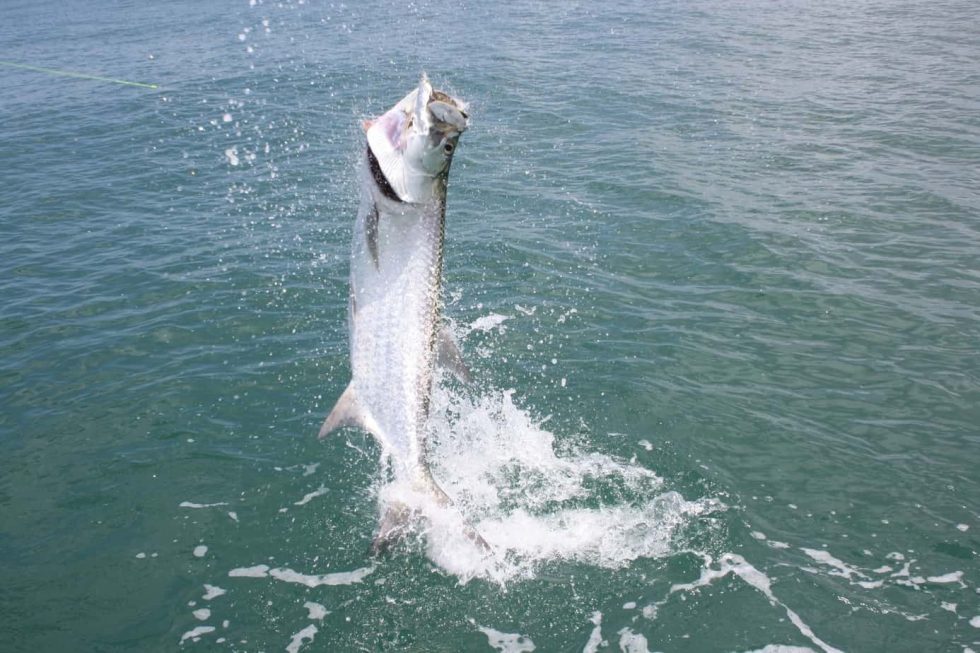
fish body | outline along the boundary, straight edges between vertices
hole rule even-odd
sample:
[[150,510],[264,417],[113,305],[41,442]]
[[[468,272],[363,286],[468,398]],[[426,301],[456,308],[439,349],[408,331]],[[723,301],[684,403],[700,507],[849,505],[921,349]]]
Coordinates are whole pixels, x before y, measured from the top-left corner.
[[[321,427],[320,438],[341,426],[355,426],[372,433],[390,458],[395,476],[409,481],[414,489],[430,493],[441,505],[450,503],[449,498],[432,478],[426,459],[426,433],[436,358],[444,358],[465,376],[458,351],[441,323],[441,286],[446,195],[449,169],[459,137],[468,125],[464,102],[433,89],[424,74],[419,86],[378,119],[365,123],[367,145],[360,166],[360,202],[354,229],[350,269],[349,326],[352,380]],[[405,510],[403,505],[382,518],[380,537],[396,527]]]

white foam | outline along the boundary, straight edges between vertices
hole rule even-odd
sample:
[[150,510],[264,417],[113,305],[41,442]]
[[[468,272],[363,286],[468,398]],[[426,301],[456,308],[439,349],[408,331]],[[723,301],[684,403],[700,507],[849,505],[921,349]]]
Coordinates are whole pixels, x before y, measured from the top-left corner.
[[[810,627],[792,610],[778,599],[772,591],[770,579],[745,560],[741,555],[727,553],[721,556],[717,570],[711,567],[711,558],[707,556],[699,579],[690,583],[673,585],[668,593],[668,597],[678,591],[688,591],[708,585],[712,582],[733,573],[763,594],[773,606],[777,606],[783,609],[789,619],[801,634],[826,653],[841,653],[841,651],[824,642],[816,636]],[[666,603],[666,598],[656,605]]]
[[358,583],[365,577],[374,571],[374,567],[366,567],[347,572],[337,572],[320,575],[305,574],[286,568],[271,568],[267,565],[261,564],[250,567],[234,568],[227,573],[231,577],[263,578],[270,577],[285,582],[300,584],[309,587],[347,585]]
[[[662,479],[649,469],[559,440],[514,403],[511,391],[492,391],[476,398],[438,386],[433,392],[429,457],[434,477],[454,500],[454,506],[448,509],[414,492],[409,482],[391,481],[377,491],[382,508],[397,501],[421,513],[428,556],[438,566],[465,582],[477,576],[502,582],[515,578],[533,576],[541,563],[558,558],[618,569],[639,558],[667,556],[676,530],[693,518],[725,508],[713,498],[687,502],[678,492],[664,491]],[[471,526],[494,548],[487,556],[464,533]],[[601,507],[595,507],[594,496],[607,488]]]
[[210,609],[204,608],[192,611],[193,616],[200,621],[205,621],[210,618],[211,614]]
[[769,644],[762,648],[751,651],[747,651],[746,653],[814,653],[813,649],[806,647],[802,647],[786,645],[779,645]]
[[[499,327],[510,317],[493,313],[486,316],[481,317],[473,321],[468,328],[468,333],[475,331],[488,332]],[[504,330],[501,326],[501,331]]]
[[147,557],[145,552],[141,552],[135,555],[135,557],[138,559],[144,559]]
[[304,574],[288,569],[269,569],[269,575],[281,581],[301,584],[309,587],[347,585],[359,583],[368,575],[374,571],[374,567],[364,567],[348,572],[338,572],[321,575],[314,575]]
[[286,648],[287,653],[297,653],[305,641],[311,643],[318,631],[317,627],[311,623],[310,625],[293,635],[290,642]]
[[224,153],[230,165],[235,166],[239,166],[240,160],[238,156],[238,152],[236,147],[225,149]]
[[206,503],[208,504],[195,503],[187,501],[183,501],[178,506],[182,508],[199,509],[228,505],[228,502]]
[[620,636],[619,645],[621,653],[650,653],[647,639],[642,635],[634,632],[627,628],[624,628],[617,632]]
[[851,566],[836,558],[826,551],[805,548],[801,548],[806,554],[816,561],[831,567],[835,570],[827,572],[829,575],[842,577],[850,580],[852,576],[856,576],[867,579],[868,577],[856,568]]
[[330,612],[321,604],[309,601],[304,603],[304,607],[308,610],[308,618],[312,620],[321,620]]
[[295,506],[300,506],[304,505],[309,502],[313,499],[317,497],[325,495],[328,491],[326,487],[321,485],[318,489],[312,492],[308,493],[300,500],[294,503]]
[[319,463],[315,463],[304,465],[304,470],[302,475],[305,477],[313,474],[316,472],[321,463],[317,462]]
[[262,578],[268,576],[269,566],[267,565],[261,564],[251,567],[235,568],[228,572],[228,577],[241,577]]
[[960,583],[962,586],[962,581],[963,571],[955,571],[946,574],[926,577],[926,580],[931,583],[941,584],[954,583]]
[[532,640],[518,633],[505,633],[487,627],[479,626],[479,630],[483,632],[487,637],[489,645],[502,653],[528,653],[535,650],[535,646]]
[[957,529],[962,532],[966,532],[969,528],[969,525],[968,525],[964,523],[960,523],[956,525]]
[[643,447],[647,452],[652,451],[654,447],[653,446],[648,440],[644,439],[639,441],[638,442],[639,446]]
[[237,513],[233,511],[230,511],[227,513],[230,518],[236,522],[238,522],[239,521]]
[[976,628],[980,628],[980,615],[971,618],[969,622],[972,627]]
[[207,600],[209,601],[219,596],[226,594],[227,591],[217,586],[210,585],[204,583],[205,593],[202,598],[203,600]]
[[592,614],[591,620],[594,625],[594,627],[583,649],[583,653],[597,653],[599,647],[602,643],[601,628],[601,624],[602,616],[601,612],[597,611]]
[[[914,560],[905,562],[902,569],[890,575],[894,578],[909,577],[910,575],[910,566]],[[905,558],[895,558],[898,560],[902,560]]]
[[200,558],[205,556],[209,548],[205,545],[199,545],[194,548],[193,553],[194,556]]
[[215,631],[214,626],[199,626],[183,634],[180,641],[181,644],[188,639],[191,639],[197,641],[201,636]]

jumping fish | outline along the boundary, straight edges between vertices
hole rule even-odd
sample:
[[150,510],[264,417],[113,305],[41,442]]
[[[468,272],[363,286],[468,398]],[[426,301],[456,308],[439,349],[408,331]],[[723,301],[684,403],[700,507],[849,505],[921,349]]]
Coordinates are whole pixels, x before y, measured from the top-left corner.
[[[465,380],[470,377],[454,340],[442,323],[440,298],[448,173],[461,133],[469,126],[465,102],[433,88],[424,73],[418,86],[381,117],[364,123],[367,144],[360,169],[360,205],[355,223],[350,270],[349,319],[351,381],[320,429],[320,438],[343,426],[357,427],[372,433],[391,460],[395,477],[409,481],[414,490],[430,494],[440,505],[452,504],[449,497],[433,478],[426,458],[427,421],[436,360]],[[382,517],[375,543],[376,552],[399,532],[409,511],[404,506],[392,505]],[[489,546],[477,532],[467,525],[467,536],[485,549]]]

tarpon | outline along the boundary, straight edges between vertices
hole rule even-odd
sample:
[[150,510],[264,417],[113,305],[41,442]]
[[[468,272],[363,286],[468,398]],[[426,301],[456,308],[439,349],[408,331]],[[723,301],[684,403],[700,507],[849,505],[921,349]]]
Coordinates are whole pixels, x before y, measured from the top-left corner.
[[[464,378],[468,375],[453,339],[442,323],[440,298],[448,173],[460,136],[469,124],[464,102],[433,88],[424,73],[418,87],[380,117],[364,123],[367,143],[360,168],[360,203],[354,228],[350,273],[349,322],[351,381],[324,422],[319,437],[343,426],[360,427],[373,435],[391,460],[395,478],[408,481],[415,490],[427,493],[445,506],[452,501],[433,479],[426,458],[426,439],[430,399],[437,358]],[[376,550],[399,529],[408,509],[393,505],[383,517],[375,543]],[[486,541],[467,526],[468,537],[486,548]]]

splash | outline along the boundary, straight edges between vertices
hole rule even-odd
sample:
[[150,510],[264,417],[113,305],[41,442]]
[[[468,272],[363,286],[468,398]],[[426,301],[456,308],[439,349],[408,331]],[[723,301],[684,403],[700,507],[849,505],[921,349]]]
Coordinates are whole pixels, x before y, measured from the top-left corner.
[[[382,509],[397,502],[406,505],[425,518],[414,523],[427,556],[436,566],[466,582],[475,577],[500,582],[533,577],[544,564],[554,561],[578,562],[611,569],[620,568],[639,558],[659,558],[669,554],[676,531],[693,519],[725,508],[715,499],[686,500],[680,493],[664,488],[664,481],[652,471],[637,464],[587,450],[587,445],[558,443],[555,435],[514,402],[512,390],[493,390],[470,394],[445,384],[438,384],[433,394],[430,424],[429,459],[433,474],[454,500],[454,506],[438,506],[428,497],[415,494],[407,484],[396,480],[384,483],[377,491]],[[493,548],[489,554],[475,545],[467,535],[468,526],[476,529]]]

